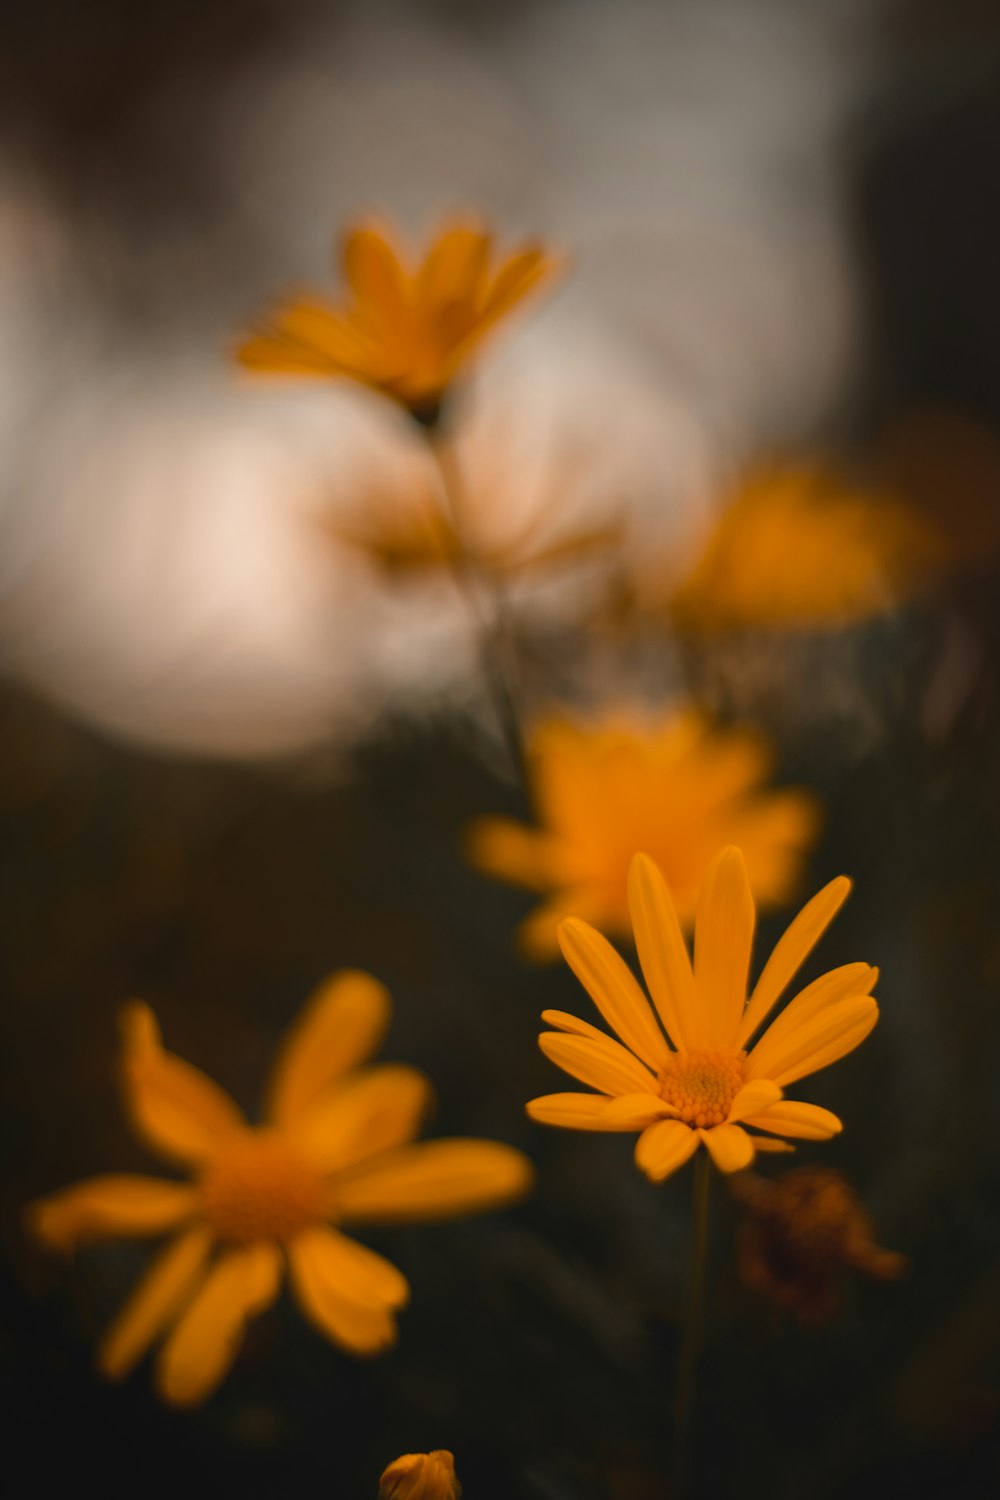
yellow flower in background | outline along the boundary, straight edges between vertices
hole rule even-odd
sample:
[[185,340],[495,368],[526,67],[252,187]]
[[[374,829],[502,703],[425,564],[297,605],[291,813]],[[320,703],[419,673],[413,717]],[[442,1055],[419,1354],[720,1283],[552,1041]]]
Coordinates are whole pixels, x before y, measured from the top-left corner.
[[785,1088],[858,1047],[877,1022],[878,1008],[871,994],[878,970],[859,962],[826,973],[795,995],[754,1045],[752,1041],[849,893],[850,881],[839,876],[809,901],[779,940],[747,1001],[755,909],[742,852],[731,846],[718,855],[708,873],[698,904],[692,966],[665,880],[650,857],[636,854],[629,876],[629,898],[639,958],[653,1006],[620,956],[597,931],[581,920],[567,919],[558,930],[563,954],[620,1042],[588,1023],[561,1011],[545,1011],[542,1018],[557,1029],[540,1035],[541,1050],[563,1070],[599,1093],[559,1093],[530,1101],[527,1113],[540,1122],[574,1129],[639,1133],[635,1162],[652,1182],[664,1181],[704,1143],[718,1169],[728,1174],[749,1167],[757,1150],[791,1150],[782,1137],[823,1141],[842,1130],[840,1119],[825,1108],[784,1098]]
[[431,1100],[430,1084],[420,1072],[400,1065],[359,1066],[378,1046],[388,1024],[391,1000],[383,987],[364,973],[345,970],[321,986],[285,1043],[272,1077],[265,1125],[252,1127],[229,1096],[199,1070],[163,1049],[156,1020],[146,1005],[134,1002],[123,1011],[123,1081],[127,1106],[136,1132],[160,1156],[190,1173],[189,1183],[121,1174],[90,1179],[31,1205],[28,1221],[35,1234],[52,1248],[67,1251],[90,1240],[175,1234],[111,1327],[99,1348],[98,1367],[111,1379],[125,1376],[157,1339],[167,1336],[155,1372],[158,1391],[167,1401],[186,1406],[204,1400],[228,1372],[248,1320],[275,1301],[286,1265],[293,1292],[305,1316],[326,1336],[353,1355],[375,1355],[396,1340],[395,1314],[409,1299],[408,1283],[392,1263],[340,1232],[347,1224],[425,1221],[497,1207],[521,1196],[533,1181],[530,1163],[514,1148],[485,1140],[449,1139],[412,1144]]
[[379,1500],[460,1500],[462,1488],[456,1476],[452,1452],[445,1450],[435,1450],[426,1454],[410,1454],[401,1456],[386,1468],[381,1477]]
[[318,295],[293,297],[277,306],[238,350],[237,358],[247,369],[272,374],[351,379],[372,387],[407,408],[418,420],[433,423],[450,386],[490,331],[530,294],[552,279],[560,263],[536,244],[527,244],[497,260],[491,234],[477,222],[459,221],[440,228],[417,263],[408,264],[390,227],[363,220],[347,230],[341,257],[349,295],[338,305]]
[[610,935],[629,935],[631,928],[627,889],[629,865],[636,849],[647,849],[666,876],[681,923],[689,928],[694,919],[699,890],[710,863],[720,847],[734,841],[744,849],[754,896],[763,906],[781,903],[790,896],[820,822],[819,803],[805,791],[767,789],[771,757],[763,737],[748,730],[715,730],[697,712],[681,710],[652,720],[612,712],[593,722],[556,718],[541,723],[528,742],[529,775],[540,828],[534,829],[505,818],[481,819],[470,828],[467,853],[474,864],[488,873],[545,894],[547,899],[522,925],[519,936],[526,954],[539,960],[557,957],[559,921],[568,915],[583,917]]
[[820,629],[844,627],[890,608],[924,586],[947,559],[938,529],[912,505],[891,493],[855,489],[833,466],[819,462],[763,467],[747,476],[715,527],[691,571],[672,594],[668,605],[677,624],[702,631],[738,628]]

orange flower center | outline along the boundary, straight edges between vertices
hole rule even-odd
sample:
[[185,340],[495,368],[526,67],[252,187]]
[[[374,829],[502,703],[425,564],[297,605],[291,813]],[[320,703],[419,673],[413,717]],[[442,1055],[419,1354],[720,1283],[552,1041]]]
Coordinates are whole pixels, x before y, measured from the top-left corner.
[[708,1128],[725,1122],[733,1101],[743,1084],[745,1055],[710,1051],[694,1051],[687,1054],[675,1054],[659,1076],[660,1097],[679,1111],[679,1118],[693,1127]]
[[323,1183],[281,1132],[265,1129],[242,1131],[229,1137],[205,1168],[198,1184],[202,1213],[218,1239],[230,1241],[285,1240],[324,1216]]

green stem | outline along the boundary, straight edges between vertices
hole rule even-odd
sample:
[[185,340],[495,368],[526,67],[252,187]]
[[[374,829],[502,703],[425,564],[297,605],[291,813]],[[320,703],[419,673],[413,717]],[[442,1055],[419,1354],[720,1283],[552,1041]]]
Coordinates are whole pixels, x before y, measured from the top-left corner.
[[[461,476],[453,454],[445,442],[433,431],[428,431],[428,444],[439,475],[443,504],[457,544],[453,565],[456,581],[465,597],[476,624],[480,662],[504,743],[515,775],[530,803],[526,750],[517,703],[515,649],[511,621],[499,579],[485,579],[466,543],[463,517]],[[492,608],[487,608],[482,595],[488,591]]]
[[707,1152],[700,1148],[695,1155],[693,1186],[693,1219],[687,1291],[678,1359],[674,1400],[672,1469],[673,1477],[672,1500],[682,1500],[687,1493],[690,1474],[691,1425],[694,1402],[698,1359],[702,1343],[704,1290],[706,1277],[711,1166]]

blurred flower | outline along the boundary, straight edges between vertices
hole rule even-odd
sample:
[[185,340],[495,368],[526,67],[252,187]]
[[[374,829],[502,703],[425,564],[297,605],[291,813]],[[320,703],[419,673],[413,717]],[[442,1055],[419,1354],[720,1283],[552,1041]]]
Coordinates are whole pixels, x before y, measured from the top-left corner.
[[877,1246],[872,1221],[849,1181],[834,1168],[805,1167],[770,1181],[749,1173],[732,1180],[732,1191],[746,1211],[738,1242],[738,1268],[743,1285],[796,1314],[801,1323],[826,1321],[839,1310],[845,1274],[852,1269],[879,1280],[894,1279],[905,1269],[905,1257]]
[[489,873],[547,894],[547,899],[524,923],[519,934],[526,953],[543,960],[557,956],[557,925],[564,916],[583,916],[608,934],[630,934],[627,888],[629,864],[637,848],[646,848],[666,876],[680,921],[689,928],[694,920],[699,890],[710,862],[722,845],[737,841],[744,851],[756,900],[769,906],[786,900],[799,876],[803,857],[816,834],[820,815],[817,800],[801,790],[768,791],[764,785],[772,755],[760,735],[746,730],[714,730],[696,711],[673,712],[652,721],[618,712],[591,723],[552,718],[540,724],[529,742],[529,770],[541,828],[533,829],[505,818],[482,819],[471,827],[468,844],[471,861]]
[[396,246],[392,229],[372,222],[357,223],[345,235],[342,258],[351,299],[339,307],[318,296],[299,296],[279,305],[237,352],[239,361],[252,371],[323,378],[346,377],[368,385],[404,406],[417,420],[432,425],[453,380],[493,326],[556,272],[559,263],[538,245],[527,244],[494,265],[492,237],[481,225],[470,221],[449,224],[437,233],[418,264],[408,267]]
[[746,995],[755,911],[742,852],[731,846],[718,854],[705,879],[697,910],[693,970],[665,880],[649,856],[636,854],[629,873],[629,900],[641,966],[663,1029],[629,968],[598,931],[578,919],[566,919],[558,930],[563,954],[621,1043],[576,1017],[557,1011],[543,1011],[543,1020],[559,1029],[540,1035],[541,1050],[563,1070],[600,1092],[554,1094],[530,1101],[527,1113],[538,1121],[567,1128],[616,1132],[641,1131],[635,1150],[636,1163],[652,1182],[664,1181],[704,1143],[718,1169],[728,1174],[749,1167],[757,1150],[792,1150],[786,1142],[747,1133],[746,1126],[778,1136],[823,1141],[843,1129],[838,1117],[823,1107],[784,1099],[785,1087],[839,1059],[860,1044],[878,1020],[878,1007],[870,993],[879,971],[859,962],[825,973],[795,996],[749,1052],[748,1045],[850,892],[850,880],[838,876],[807,903],[777,944],[747,1002]]
[[388,1024],[391,1000],[382,986],[364,973],[346,971],[322,985],[287,1040],[271,1080],[266,1125],[251,1127],[233,1101],[203,1073],[163,1049],[155,1017],[144,1004],[132,1003],[123,1013],[125,1099],[136,1131],[160,1156],[190,1171],[190,1183],[123,1175],[92,1178],[31,1205],[28,1219],[36,1236],[63,1252],[89,1240],[177,1233],[113,1324],[99,1349],[98,1366],[108,1378],[124,1377],[159,1336],[168,1334],[157,1366],[157,1390],[167,1401],[186,1406],[204,1400],[224,1377],[236,1353],[247,1321],[275,1300],[286,1257],[293,1289],[304,1315],[335,1343],[357,1356],[380,1353],[396,1338],[395,1313],[408,1301],[408,1282],[390,1262],[342,1234],[339,1225],[358,1222],[411,1222],[492,1208],[521,1196],[531,1183],[531,1166],[521,1153],[497,1142],[457,1139],[411,1144],[432,1096],[425,1076],[399,1064],[357,1069],[377,1046]]
[[381,1477],[379,1500],[460,1500],[462,1488],[455,1474],[453,1454],[447,1450],[435,1450],[426,1454],[410,1454],[401,1456],[386,1468]]
[[856,488],[831,465],[819,462],[765,466],[747,475],[691,569],[665,602],[680,626],[700,630],[724,630],[733,628],[836,629],[886,610],[923,588],[944,564],[949,554],[936,527],[915,508],[895,495]]

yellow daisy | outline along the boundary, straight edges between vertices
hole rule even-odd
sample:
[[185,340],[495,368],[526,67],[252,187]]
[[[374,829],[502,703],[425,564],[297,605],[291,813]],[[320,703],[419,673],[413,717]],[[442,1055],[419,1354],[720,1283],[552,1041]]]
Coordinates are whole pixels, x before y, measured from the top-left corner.
[[98,1356],[99,1369],[110,1379],[126,1375],[156,1339],[166,1337],[155,1372],[158,1391],[167,1401],[186,1406],[205,1399],[224,1377],[238,1349],[246,1323],[276,1299],[286,1264],[300,1310],[320,1331],[352,1355],[375,1355],[395,1342],[397,1312],[409,1298],[408,1282],[393,1264],[341,1232],[346,1225],[427,1220],[496,1207],[522,1195],[532,1183],[532,1168],[522,1153],[496,1142],[451,1138],[412,1145],[432,1096],[427,1078],[412,1068],[396,1065],[358,1067],[377,1047],[389,1022],[390,1000],[385,988],[367,974],[345,970],[322,985],[289,1035],[271,1079],[265,1125],[252,1127],[229,1096],[202,1072],[163,1048],[155,1017],[146,1005],[134,1002],[123,1011],[123,1089],[134,1129],[153,1150],[191,1175],[189,1183],[121,1174],[90,1179],[31,1205],[28,1222],[40,1240],[61,1251],[95,1239],[175,1234],[104,1337]]
[[826,462],[763,466],[747,475],[709,537],[703,551],[669,601],[673,618],[684,627],[710,631],[738,628],[813,629],[841,628],[890,608],[926,584],[940,568],[944,555],[940,533],[916,508],[891,493],[858,488]]
[[781,1137],[827,1140],[843,1128],[836,1114],[813,1104],[785,1099],[785,1088],[852,1051],[874,1028],[879,1010],[871,994],[878,970],[859,962],[826,973],[798,993],[752,1046],[752,1041],[851,890],[848,878],[838,876],[809,901],[779,940],[747,1001],[747,985],[756,916],[742,851],[731,846],[719,853],[707,875],[698,905],[692,967],[667,886],[657,866],[644,854],[635,855],[629,875],[629,898],[639,958],[656,1013],[624,961],[599,933],[578,918],[563,921],[558,934],[564,956],[620,1042],[579,1018],[557,1011],[545,1011],[542,1018],[557,1029],[540,1035],[541,1050],[563,1070],[599,1092],[554,1094],[530,1101],[527,1113],[540,1122],[575,1129],[639,1133],[635,1162],[652,1182],[664,1181],[704,1143],[718,1169],[729,1174],[749,1166],[758,1150],[792,1150]]
[[491,234],[477,222],[461,221],[441,227],[417,263],[408,265],[391,227],[363,220],[350,228],[343,239],[342,262],[350,293],[339,306],[318,295],[294,297],[278,305],[238,350],[237,357],[245,367],[259,372],[328,378],[343,377],[364,383],[403,405],[420,421],[434,423],[449,387],[490,330],[557,271],[559,262],[536,244],[527,244],[495,261]]
[[379,1500],[460,1500],[462,1488],[455,1473],[453,1454],[447,1450],[435,1450],[425,1454],[406,1454],[397,1459],[386,1468],[381,1477],[379,1495]]
[[547,899],[519,929],[524,952],[536,959],[553,959],[558,953],[557,928],[563,916],[582,916],[610,935],[631,933],[627,888],[628,867],[635,849],[646,848],[665,874],[682,924],[689,928],[694,919],[699,889],[712,858],[722,845],[736,841],[745,851],[754,896],[765,906],[785,902],[799,878],[803,859],[818,830],[820,815],[817,799],[800,790],[768,790],[765,784],[771,758],[764,739],[749,730],[714,730],[697,712],[682,710],[651,720],[612,712],[593,722],[554,718],[540,724],[528,742],[528,770],[540,828],[501,818],[481,819],[470,828],[467,847],[471,862],[488,873],[546,894]]

